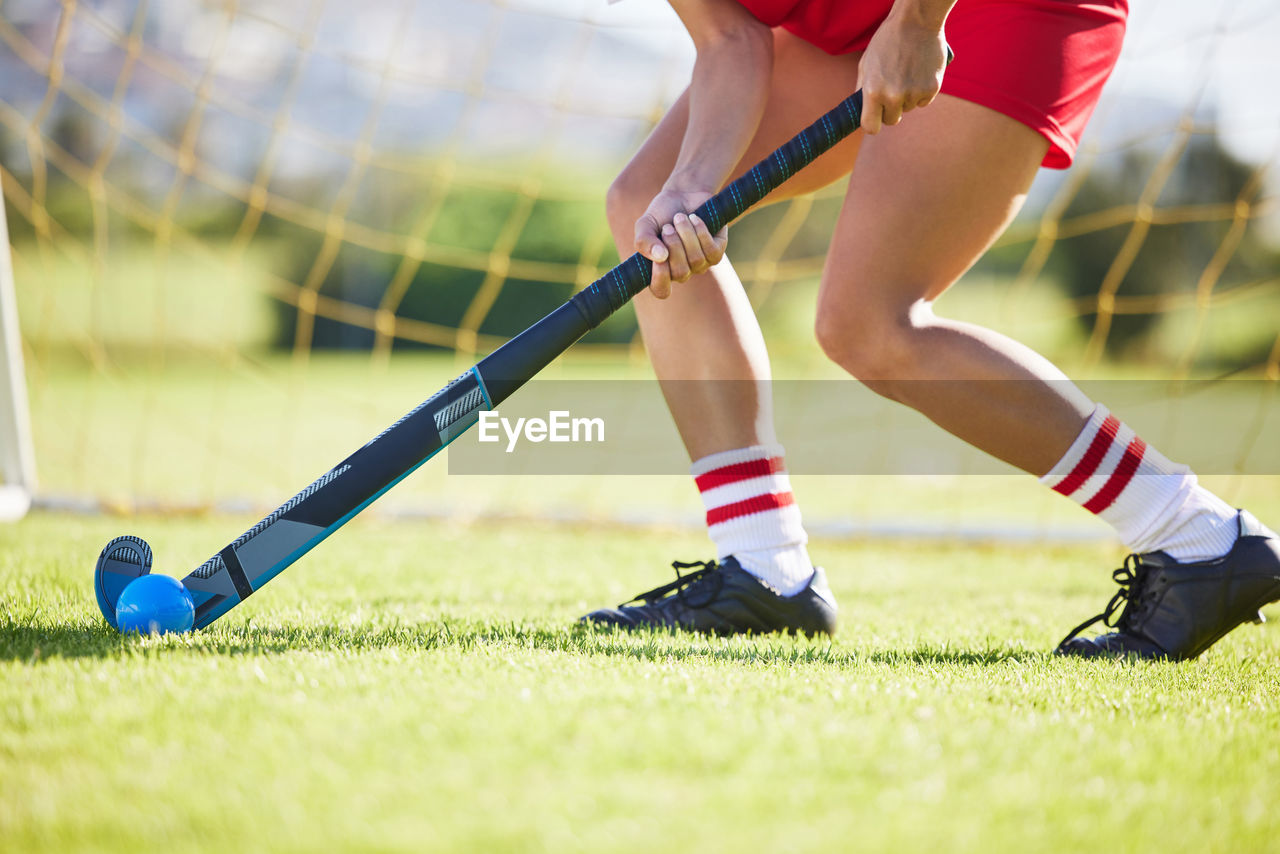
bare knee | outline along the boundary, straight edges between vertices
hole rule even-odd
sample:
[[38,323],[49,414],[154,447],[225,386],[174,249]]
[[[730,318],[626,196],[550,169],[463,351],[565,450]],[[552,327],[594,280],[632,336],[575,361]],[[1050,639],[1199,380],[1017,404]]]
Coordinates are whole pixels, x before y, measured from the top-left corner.
[[817,341],[827,356],[874,391],[895,399],[894,387],[897,383],[921,376],[917,366],[922,358],[926,358],[924,338],[931,314],[926,303],[921,302],[903,307],[877,306],[869,299],[866,304],[850,310],[820,302],[815,327]]

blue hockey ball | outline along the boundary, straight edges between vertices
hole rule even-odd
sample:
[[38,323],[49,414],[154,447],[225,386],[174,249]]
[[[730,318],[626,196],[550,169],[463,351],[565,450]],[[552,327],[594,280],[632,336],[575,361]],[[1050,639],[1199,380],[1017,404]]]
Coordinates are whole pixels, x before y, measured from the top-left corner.
[[129,583],[120,594],[116,610],[117,627],[122,633],[135,632],[146,634],[191,631],[194,621],[194,603],[189,593],[180,581],[169,576],[148,574],[137,578]]

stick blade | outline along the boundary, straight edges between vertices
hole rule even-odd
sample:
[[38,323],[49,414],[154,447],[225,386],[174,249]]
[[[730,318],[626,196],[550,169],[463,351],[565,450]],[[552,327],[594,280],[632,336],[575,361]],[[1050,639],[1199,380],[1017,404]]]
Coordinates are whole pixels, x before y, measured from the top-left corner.
[[116,606],[121,593],[128,584],[136,578],[150,573],[152,564],[152,549],[142,538],[125,535],[111,540],[103,549],[96,564],[94,576],[97,603],[104,618],[111,627],[118,630],[116,619]]

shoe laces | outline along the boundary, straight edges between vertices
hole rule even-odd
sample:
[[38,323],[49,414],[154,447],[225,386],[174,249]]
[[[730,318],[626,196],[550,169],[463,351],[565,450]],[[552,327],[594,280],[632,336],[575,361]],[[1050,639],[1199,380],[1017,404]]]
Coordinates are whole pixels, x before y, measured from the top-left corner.
[[1112,571],[1112,577],[1120,587],[1109,601],[1103,611],[1074,628],[1058,645],[1060,649],[1086,629],[1100,622],[1107,627],[1127,631],[1134,627],[1139,617],[1153,601],[1153,592],[1148,582],[1151,577],[1150,569],[1142,563],[1139,554],[1129,554],[1125,559],[1122,566]]
[[[638,595],[622,605],[643,601],[647,606],[674,594],[681,603],[691,608],[700,608],[705,607],[715,600],[723,587],[724,577],[716,560],[691,562],[673,561],[672,566],[676,573],[676,580]],[[701,567],[687,574],[681,571],[695,567]],[[699,594],[699,601],[694,601],[690,594]]]

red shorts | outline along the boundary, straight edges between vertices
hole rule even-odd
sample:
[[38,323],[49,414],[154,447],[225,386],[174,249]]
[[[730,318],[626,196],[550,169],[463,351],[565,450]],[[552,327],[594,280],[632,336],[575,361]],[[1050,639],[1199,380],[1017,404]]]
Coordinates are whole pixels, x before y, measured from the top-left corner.
[[[991,108],[1029,126],[1047,139],[1050,147],[1042,165],[1055,169],[1070,166],[1081,136],[1118,57],[1128,12],[1128,0],[958,0],[948,19],[945,34],[957,57],[944,76],[942,92]],[[886,0],[739,0],[761,22],[784,29],[832,55],[864,50],[892,4]]]

